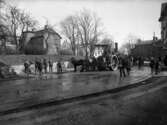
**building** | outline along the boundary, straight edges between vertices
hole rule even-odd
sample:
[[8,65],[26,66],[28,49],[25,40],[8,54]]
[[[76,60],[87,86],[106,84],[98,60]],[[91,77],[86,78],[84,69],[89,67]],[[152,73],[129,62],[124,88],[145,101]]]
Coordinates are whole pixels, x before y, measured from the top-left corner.
[[103,55],[104,51],[104,47],[107,45],[98,44],[96,46],[95,44],[94,57],[96,58]]
[[161,10],[161,12],[159,20],[161,24],[161,38],[159,41],[154,35],[153,40],[141,41],[141,43],[135,45],[135,49],[134,47],[131,51],[131,54],[136,57],[140,57],[139,56],[147,58],[152,57],[165,57],[163,56],[167,55],[167,3],[162,3]]
[[145,57],[143,58],[156,57],[163,56],[163,54],[166,54],[162,52],[162,44],[161,40],[146,40],[144,41],[139,42],[141,43],[136,44],[134,48],[132,49],[131,50],[131,55],[133,55],[135,57]]
[[159,20],[161,23],[161,38],[164,43],[167,44],[167,3],[162,3],[161,10],[161,12]]
[[46,26],[45,27],[45,28],[41,30],[37,31],[31,31],[23,32],[20,42],[21,49],[20,47],[20,49],[23,53],[28,54],[47,54],[49,55],[58,54],[59,52],[61,41],[60,43],[61,37],[61,36],[51,28],[50,28]]
[[114,52],[116,52],[118,44],[116,42],[115,46],[111,44],[105,43],[97,43],[99,44],[95,44],[94,55],[95,59],[96,58],[103,55],[104,54],[110,54]]

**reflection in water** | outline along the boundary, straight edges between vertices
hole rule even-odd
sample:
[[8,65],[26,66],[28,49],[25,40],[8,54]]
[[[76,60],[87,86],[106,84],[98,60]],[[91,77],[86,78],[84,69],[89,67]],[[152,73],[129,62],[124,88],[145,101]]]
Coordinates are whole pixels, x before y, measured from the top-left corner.
[[[125,84],[119,84],[119,77],[118,72],[96,72],[92,73],[77,73],[57,74],[59,75],[51,74],[53,75],[53,79],[42,80],[28,79],[17,80],[9,81],[2,81],[0,85],[0,94],[1,92],[0,101],[0,105],[6,105],[5,102],[14,102],[9,104],[14,107],[13,103],[15,103],[15,106],[17,106],[17,102],[25,104],[24,103],[24,101],[29,102],[31,102],[31,98],[33,101],[33,103],[39,103],[39,101],[47,101],[51,99],[64,98],[78,96],[80,96],[84,94],[93,93],[103,91],[107,89],[111,89]],[[135,78],[126,78],[131,81],[137,78],[133,76]],[[139,73],[135,73],[137,74],[142,76],[143,75]],[[124,83],[125,80],[120,81]],[[130,82],[127,83],[130,84]],[[1,111],[1,106],[0,109]]]
[[67,81],[63,81],[62,84],[62,89],[63,91],[70,90],[72,88],[72,84],[71,83]]

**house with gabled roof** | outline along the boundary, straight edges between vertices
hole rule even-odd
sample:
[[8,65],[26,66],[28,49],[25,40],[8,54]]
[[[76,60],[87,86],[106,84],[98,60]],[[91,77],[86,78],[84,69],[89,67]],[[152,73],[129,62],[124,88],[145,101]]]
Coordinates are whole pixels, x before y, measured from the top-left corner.
[[45,28],[41,30],[37,31],[29,31],[23,32],[20,42],[20,49],[23,53],[28,54],[42,54],[55,55],[59,54],[60,44],[61,40],[61,36],[55,31],[51,28],[50,28],[47,26],[45,26]]

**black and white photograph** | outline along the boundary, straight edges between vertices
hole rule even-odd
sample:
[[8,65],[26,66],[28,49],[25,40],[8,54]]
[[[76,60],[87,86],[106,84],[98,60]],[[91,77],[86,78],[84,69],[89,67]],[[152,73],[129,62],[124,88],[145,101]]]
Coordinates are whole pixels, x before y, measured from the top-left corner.
[[0,125],[167,125],[167,0],[0,0]]

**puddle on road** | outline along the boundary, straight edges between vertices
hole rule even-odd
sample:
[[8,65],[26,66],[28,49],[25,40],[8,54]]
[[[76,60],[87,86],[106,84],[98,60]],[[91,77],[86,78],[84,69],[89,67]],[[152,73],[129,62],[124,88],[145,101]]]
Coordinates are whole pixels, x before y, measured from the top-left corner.
[[[35,97],[37,101],[42,100],[44,101],[55,98],[60,98],[72,97],[90,93],[93,93],[102,91],[117,87],[125,84],[120,83],[120,79],[118,73],[112,72],[101,72],[97,73],[87,73],[89,74],[83,73],[78,74],[72,73],[53,75],[53,79],[40,80],[30,79],[26,79],[10,81],[5,81],[1,84],[0,93],[1,97],[0,100],[0,104],[3,104],[4,100],[7,101],[15,102],[21,100],[19,99],[23,99],[28,102],[33,98],[33,103],[35,103],[34,97]],[[20,95],[18,95],[18,90],[20,93]],[[125,82],[125,79],[121,81]]]

